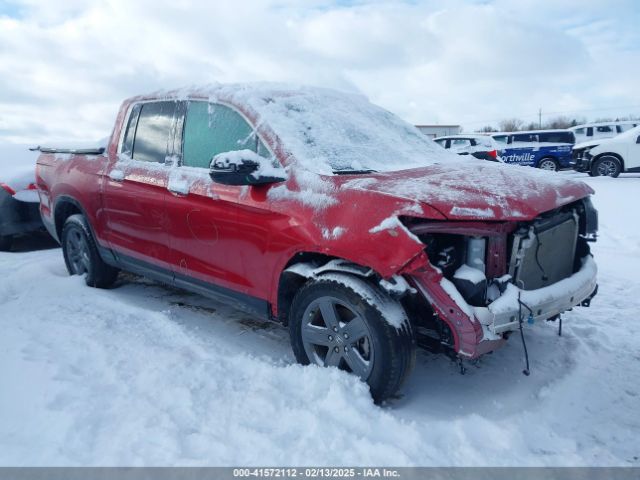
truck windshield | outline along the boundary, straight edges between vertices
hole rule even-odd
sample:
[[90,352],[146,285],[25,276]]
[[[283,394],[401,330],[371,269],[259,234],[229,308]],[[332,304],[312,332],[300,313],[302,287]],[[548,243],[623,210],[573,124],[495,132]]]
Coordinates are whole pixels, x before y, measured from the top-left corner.
[[285,149],[295,156],[296,160],[306,168],[323,174],[370,171],[383,172],[421,167],[435,163],[458,161],[459,157],[442,149],[413,126],[391,113],[370,103],[367,99],[361,96],[310,87],[301,87],[294,90],[276,91],[246,99],[259,114],[260,120],[267,123],[283,142]]

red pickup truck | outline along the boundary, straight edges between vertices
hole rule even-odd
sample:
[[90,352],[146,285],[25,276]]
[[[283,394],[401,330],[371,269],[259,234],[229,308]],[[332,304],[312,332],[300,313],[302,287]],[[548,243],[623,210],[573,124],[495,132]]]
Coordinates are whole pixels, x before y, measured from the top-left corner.
[[361,97],[318,88],[259,84],[229,85],[164,92],[128,99],[123,103],[107,147],[84,151],[43,149],[37,163],[37,182],[45,226],[60,241],[69,274],[84,275],[88,286],[109,287],[123,269],[234,304],[264,318],[288,324],[294,354],[300,363],[337,367],[356,374],[369,384],[373,398],[379,402],[395,394],[412,367],[416,345],[431,345],[459,360],[472,359],[497,348],[530,321],[553,318],[576,305],[587,305],[596,291],[596,267],[587,244],[596,237],[597,213],[590,202],[590,187],[554,174],[467,159],[446,152],[407,123]]

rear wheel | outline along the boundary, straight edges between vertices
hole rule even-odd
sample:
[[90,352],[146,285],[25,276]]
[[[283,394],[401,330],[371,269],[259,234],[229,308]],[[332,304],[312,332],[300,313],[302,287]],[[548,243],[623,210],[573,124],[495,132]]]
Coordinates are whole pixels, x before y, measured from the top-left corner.
[[112,285],[117,278],[118,270],[105,263],[100,256],[85,217],[80,214],[73,214],[65,221],[62,232],[61,241],[63,253],[69,275],[83,275],[87,285],[100,288],[106,288]]
[[559,169],[558,163],[552,158],[542,158],[537,167],[543,170],[556,171]]
[[[343,274],[328,274],[310,281],[295,295],[290,311],[289,324],[292,347],[297,360],[304,365],[311,363],[327,367],[336,367],[357,375],[369,385],[372,397],[378,403],[395,394],[412,368],[415,358],[415,345],[410,325],[402,306],[385,293],[359,278]],[[389,321],[397,322],[398,328]],[[394,316],[387,320],[386,315]]]
[[619,159],[613,156],[608,155],[599,158],[593,165],[592,170],[593,176],[607,176],[615,178],[618,177],[621,172],[622,167]]
[[11,249],[13,237],[9,235],[4,236],[0,235],[0,251],[8,251]]

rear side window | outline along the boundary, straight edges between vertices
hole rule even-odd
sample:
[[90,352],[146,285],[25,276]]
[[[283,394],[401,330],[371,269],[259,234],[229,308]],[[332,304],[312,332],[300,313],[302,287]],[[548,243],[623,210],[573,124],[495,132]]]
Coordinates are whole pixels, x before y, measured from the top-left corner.
[[451,139],[451,146],[452,148],[459,147],[467,147],[471,146],[471,140],[467,139]]
[[575,130],[575,133],[579,135],[584,135],[585,133],[585,128],[579,128]]
[[597,132],[604,133],[612,133],[613,131],[612,127],[610,126],[598,126],[597,128]]
[[508,136],[506,135],[495,135],[497,136],[493,136],[493,139],[498,142],[502,143],[507,144],[508,140]]
[[167,155],[169,154],[169,144],[172,139],[172,127],[174,119],[176,107],[176,102],[169,101],[167,102],[161,102],[147,103],[142,105],[138,119],[132,153],[132,158],[139,161],[164,163]]
[[435,142],[436,143],[443,147],[445,147],[446,141],[446,139],[437,139],[439,140],[434,140]]
[[537,142],[538,140],[538,136],[533,134],[515,134],[517,135],[513,135],[513,142]]
[[[209,168],[212,157],[220,153],[246,149],[258,152],[258,139],[253,129],[244,119],[241,115],[232,109],[223,105],[200,102],[189,102],[184,130],[183,165],[194,167]],[[260,154],[266,150],[263,146],[260,146]]]
[[569,131],[566,132],[543,132],[538,134],[539,140],[540,142],[557,143],[575,143],[575,138],[573,133]]

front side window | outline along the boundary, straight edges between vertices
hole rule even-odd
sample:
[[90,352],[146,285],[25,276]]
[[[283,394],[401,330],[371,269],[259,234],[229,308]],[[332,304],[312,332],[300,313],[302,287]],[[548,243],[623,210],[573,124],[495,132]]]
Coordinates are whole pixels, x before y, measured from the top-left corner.
[[172,138],[172,127],[177,103],[173,101],[163,101],[143,104],[140,111],[131,155],[134,160],[150,162],[164,163],[169,151],[169,145]]
[[601,126],[597,127],[597,132],[604,133],[612,133],[613,131],[611,127],[609,126]]
[[444,148],[447,148],[445,147],[446,143],[446,139],[438,139],[433,141]]
[[188,103],[184,132],[183,165],[193,167],[208,168],[213,157],[220,153],[248,149],[267,157],[266,148],[259,141],[253,129],[240,114],[228,107],[218,104],[210,104],[206,102],[193,101]]

